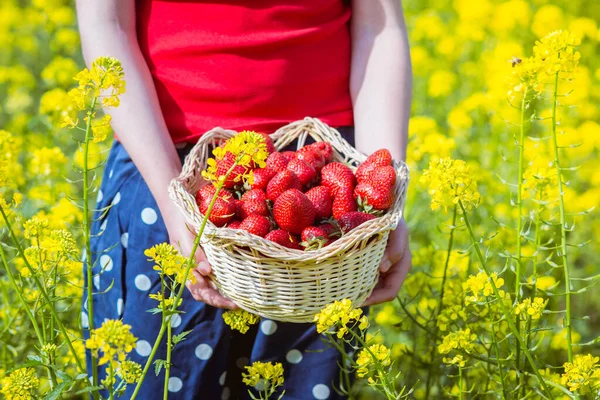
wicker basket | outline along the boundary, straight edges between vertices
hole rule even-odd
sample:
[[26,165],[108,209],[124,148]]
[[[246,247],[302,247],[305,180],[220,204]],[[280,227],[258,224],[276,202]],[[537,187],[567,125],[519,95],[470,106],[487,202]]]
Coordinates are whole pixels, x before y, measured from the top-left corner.
[[[233,300],[240,308],[273,320],[299,323],[312,321],[315,315],[328,303],[347,298],[357,307],[368,297],[378,279],[378,267],[384,252],[390,230],[395,229],[401,217],[409,175],[408,167],[402,162],[396,164],[397,178],[394,203],[390,210],[382,216],[366,222],[326,247],[318,250],[306,251],[289,249],[241,230],[217,227],[207,221],[201,244],[213,271],[211,278],[223,295]],[[216,127],[203,135],[187,157],[181,175],[172,181],[169,190],[170,196],[184,214],[190,226],[197,231],[201,225],[203,217],[196,204],[194,195],[202,184],[207,184],[200,175],[214,146],[236,134],[237,132]],[[336,130],[317,119],[308,117],[282,127],[271,135],[278,150],[297,139],[301,148],[309,134],[315,141],[328,141],[334,149],[335,160],[343,162],[353,169],[366,157],[347,143]]]

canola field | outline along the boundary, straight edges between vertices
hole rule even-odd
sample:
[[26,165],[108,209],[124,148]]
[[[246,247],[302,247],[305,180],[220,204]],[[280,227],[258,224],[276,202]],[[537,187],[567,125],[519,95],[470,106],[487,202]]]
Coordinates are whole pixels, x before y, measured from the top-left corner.
[[[345,301],[330,305],[316,319],[324,338],[343,350],[345,341],[356,348],[345,356],[344,383],[338,389],[355,399],[400,398],[600,399],[600,244],[600,174],[597,167],[600,150],[600,3],[593,0],[446,0],[428,1],[404,0],[414,74],[414,94],[407,160],[411,173],[405,216],[411,235],[413,267],[396,301],[373,307],[366,317]],[[127,385],[138,385],[159,370],[159,379],[166,380],[164,398],[169,397],[168,361],[138,365],[126,359],[136,347],[136,335],[119,321],[107,321],[85,341],[81,332],[90,324],[81,314],[83,248],[89,239],[89,217],[111,140],[110,121],[99,112],[85,119],[99,85],[75,77],[106,76],[101,88],[113,91],[106,106],[117,106],[123,83],[117,64],[101,59],[94,70],[78,75],[84,69],[73,3],[68,0],[2,0],[0,10],[0,395],[7,399],[117,398]],[[248,367],[243,380],[256,398],[280,398],[286,365],[257,362]],[[147,252],[164,276],[177,275],[186,260],[164,248]],[[106,367],[107,378],[88,377],[84,366],[86,345],[96,356],[94,362]],[[230,324],[241,330],[258,320],[253,315],[230,315]],[[166,299],[157,299],[164,313],[174,305]],[[328,398],[329,393],[314,392],[306,398]]]

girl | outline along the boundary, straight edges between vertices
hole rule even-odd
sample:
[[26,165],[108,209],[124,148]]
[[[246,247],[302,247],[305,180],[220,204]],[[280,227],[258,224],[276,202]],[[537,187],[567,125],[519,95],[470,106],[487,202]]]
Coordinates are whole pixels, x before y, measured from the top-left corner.
[[[160,316],[145,312],[157,304],[147,295],[159,291],[159,278],[142,252],[157,243],[171,241],[186,256],[194,243],[183,217],[167,196],[168,183],[181,172],[182,159],[202,133],[214,127],[271,132],[289,122],[311,115],[339,128],[358,149],[366,153],[386,147],[396,159],[405,159],[411,92],[411,72],[406,31],[400,0],[281,0],[177,0],[77,0],[77,7],[84,57],[88,63],[100,56],[111,56],[121,60],[128,86],[119,108],[110,111],[117,136],[110,153],[98,199],[98,209],[112,205],[108,213],[95,220],[92,260],[96,260],[94,285],[97,291],[111,290],[93,298],[95,327],[106,318],[122,318],[139,339],[132,360],[145,364],[160,325]],[[286,399],[340,399],[334,388],[337,383],[339,355],[322,344],[312,324],[288,324],[266,320],[252,333],[242,336],[234,335],[221,318],[223,310],[236,305],[222,297],[206,277],[212,269],[198,250],[195,285],[189,285],[181,308],[186,312],[173,319],[174,334],[194,329],[174,350],[169,390],[172,399],[206,399],[247,398],[240,375],[244,366],[256,360],[284,362]],[[381,279],[365,306],[394,299],[411,264],[405,224],[392,233],[381,268]],[[138,399],[161,398],[163,381],[149,373]],[[84,327],[88,315],[83,311]]]

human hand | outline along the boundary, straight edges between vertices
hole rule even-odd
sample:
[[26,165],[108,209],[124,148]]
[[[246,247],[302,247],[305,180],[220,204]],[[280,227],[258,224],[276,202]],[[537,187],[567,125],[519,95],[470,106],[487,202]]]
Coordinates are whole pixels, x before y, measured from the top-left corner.
[[[234,302],[220,294],[215,284],[208,277],[212,271],[211,267],[207,261],[204,253],[199,246],[195,253],[196,264],[197,266],[190,271],[196,279],[196,283],[191,283],[188,279],[186,286],[195,300],[200,301],[217,308],[236,309],[237,307]],[[183,217],[173,216],[173,218],[165,219],[169,221],[167,228],[171,244],[177,248],[183,256],[188,257],[193,248],[195,236],[188,228]]]
[[391,232],[389,237],[388,244],[379,268],[380,272],[379,280],[370,296],[365,301],[362,306],[367,306],[390,301],[395,299],[412,265],[412,259],[409,246],[408,233],[408,229],[404,220],[401,220],[396,230]]

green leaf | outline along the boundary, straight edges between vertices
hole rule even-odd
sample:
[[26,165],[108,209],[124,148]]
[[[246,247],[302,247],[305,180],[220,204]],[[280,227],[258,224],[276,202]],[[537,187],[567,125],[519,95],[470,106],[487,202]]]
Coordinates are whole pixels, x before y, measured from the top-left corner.
[[157,377],[160,373],[163,367],[166,367],[167,363],[166,360],[158,359],[154,362],[155,366],[155,373]]
[[55,400],[60,398],[62,393],[64,392],[67,387],[68,386],[73,382],[71,381],[64,381],[54,387],[54,389],[43,397],[43,400]]
[[192,330],[188,330],[181,333],[172,337],[172,341],[173,345],[174,346],[179,343],[185,340],[186,336],[190,333],[192,332]]

